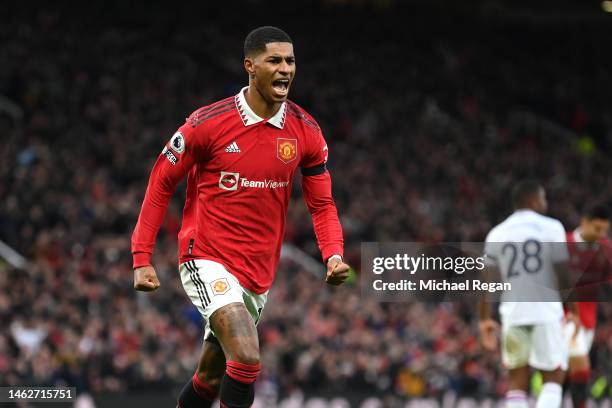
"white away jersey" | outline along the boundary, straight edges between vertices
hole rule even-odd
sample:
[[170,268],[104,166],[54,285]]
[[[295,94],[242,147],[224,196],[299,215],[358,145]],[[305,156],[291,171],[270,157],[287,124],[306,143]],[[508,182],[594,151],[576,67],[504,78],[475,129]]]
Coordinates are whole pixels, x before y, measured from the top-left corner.
[[[557,290],[558,282],[554,264],[567,261],[569,257],[566,245],[566,237],[564,228],[559,220],[545,216],[531,210],[518,210],[490,231],[485,242],[485,252],[488,264],[497,265],[503,281],[512,283],[512,292],[503,295],[500,307],[501,320],[504,325],[522,325],[556,321],[563,319],[563,307]],[[517,302],[508,300],[515,299],[518,294],[520,299],[535,300],[547,300],[536,302]]]

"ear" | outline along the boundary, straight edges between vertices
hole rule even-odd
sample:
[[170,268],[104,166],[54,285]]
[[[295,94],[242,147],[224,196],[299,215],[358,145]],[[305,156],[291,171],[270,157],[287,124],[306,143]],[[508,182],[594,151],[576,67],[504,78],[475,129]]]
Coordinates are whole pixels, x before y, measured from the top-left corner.
[[255,70],[254,63],[253,59],[249,57],[245,57],[244,62],[244,67],[248,74],[250,78],[254,78],[255,74]]

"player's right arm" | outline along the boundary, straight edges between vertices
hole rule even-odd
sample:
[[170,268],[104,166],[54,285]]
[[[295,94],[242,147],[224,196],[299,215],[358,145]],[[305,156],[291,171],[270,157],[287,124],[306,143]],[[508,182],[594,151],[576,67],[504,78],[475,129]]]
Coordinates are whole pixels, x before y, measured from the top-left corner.
[[172,136],[157,159],[151,173],[139,217],[132,236],[132,246],[134,277],[134,286],[135,290],[150,291],[157,289],[160,284],[151,262],[154,247],[157,234],[162,223],[170,200],[178,184],[186,175],[193,166],[203,155],[202,139],[200,127],[192,127],[189,120]]
[[[482,346],[487,350],[492,351],[496,351],[498,342],[497,337],[500,329],[499,325],[493,318],[491,314],[491,305],[487,298],[487,292],[483,290],[479,304],[479,329]],[[485,246],[484,250],[485,262],[484,278],[489,282],[499,282],[500,271],[499,270],[499,243],[495,242],[497,238],[493,229],[487,236],[485,240]]]

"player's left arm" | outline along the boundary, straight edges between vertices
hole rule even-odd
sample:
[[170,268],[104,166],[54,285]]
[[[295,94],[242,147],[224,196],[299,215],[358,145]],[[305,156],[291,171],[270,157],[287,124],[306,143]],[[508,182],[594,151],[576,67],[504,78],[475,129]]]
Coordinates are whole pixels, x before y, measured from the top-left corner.
[[552,262],[555,274],[557,275],[558,289],[562,299],[567,299],[575,288],[576,280],[569,263],[570,258],[569,253],[569,244],[567,241],[567,236],[564,228],[560,221],[557,221],[551,230],[551,236],[550,241]]
[[304,198],[312,218],[316,237],[323,259],[327,266],[326,282],[332,285],[339,285],[345,281],[349,275],[350,268],[343,260],[344,243],[341,226],[332,193],[332,186],[330,174],[326,167],[328,149],[323,137],[320,132],[316,135],[311,135],[310,141],[307,138],[306,151],[300,162],[302,174],[302,189]]
[[559,293],[561,298],[565,300],[563,303],[566,310],[565,319],[569,322],[573,322],[574,328],[573,339],[577,336],[581,324],[578,307],[576,302],[569,300],[575,287],[576,282],[569,263],[570,258],[569,251],[569,247],[570,243],[567,242],[567,234],[561,222],[558,220],[551,230],[551,255],[554,270],[557,276]]

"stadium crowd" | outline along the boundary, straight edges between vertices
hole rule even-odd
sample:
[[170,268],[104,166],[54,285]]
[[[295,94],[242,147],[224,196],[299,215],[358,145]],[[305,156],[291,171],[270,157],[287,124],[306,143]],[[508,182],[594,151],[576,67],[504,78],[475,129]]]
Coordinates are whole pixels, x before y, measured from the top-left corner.
[[[39,11],[27,20],[18,8],[13,19],[0,27],[0,132],[2,139],[0,169],[0,239],[30,260],[25,269],[0,265],[0,384],[71,384],[94,393],[172,388],[184,383],[195,367],[202,334],[201,319],[183,292],[176,268],[176,243],[183,191],[177,193],[160,234],[154,260],[163,286],[153,294],[136,293],[132,288],[130,237],[154,158],[191,110],[236,92],[246,81],[241,62],[241,37],[257,23],[220,14],[213,24],[197,25],[164,20],[164,10],[150,8],[150,25],[138,17],[116,21],[101,11],[78,20],[68,11]],[[348,262],[359,266],[360,241],[478,241],[510,211],[508,189],[517,178],[537,175],[548,189],[551,212],[569,229],[578,224],[580,212],[590,201],[612,202],[608,157],[612,149],[612,107],[604,89],[612,89],[610,57],[597,26],[570,33],[554,25],[546,27],[457,23],[442,30],[413,18],[410,28],[396,22],[402,17],[347,10],[339,31],[333,13],[323,10],[315,33],[308,29],[308,18],[289,18],[281,24],[294,38],[299,69],[292,97],[319,121],[330,147],[330,164],[336,201],[344,228]],[[502,395],[505,386],[497,356],[483,354],[478,342],[474,308],[464,304],[378,303],[360,296],[359,279],[335,290],[289,261],[283,261],[260,326],[264,370],[258,386],[284,395],[296,388],[340,394],[350,389],[411,396],[438,395],[449,389],[473,396]],[[296,183],[285,239],[319,258],[309,217]],[[612,304],[600,304],[600,323],[592,356],[597,376],[612,372]]]

